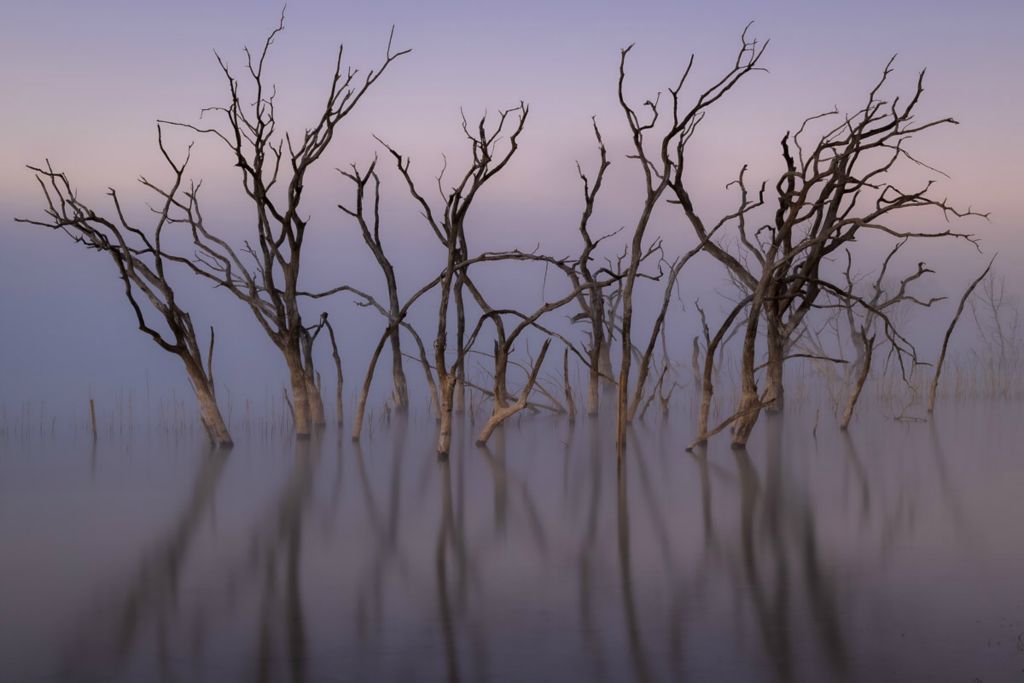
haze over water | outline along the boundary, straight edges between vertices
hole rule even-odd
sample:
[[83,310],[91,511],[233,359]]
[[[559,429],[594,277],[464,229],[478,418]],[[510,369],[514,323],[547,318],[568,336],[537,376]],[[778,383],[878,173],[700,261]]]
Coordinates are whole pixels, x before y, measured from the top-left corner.
[[608,421],[568,423],[537,416],[510,423],[485,450],[472,446],[461,428],[450,460],[440,462],[432,452],[433,419],[376,423],[361,447],[331,433],[298,447],[288,438],[242,435],[231,454],[214,453],[186,434],[176,438],[143,429],[98,444],[35,437],[0,449],[0,614],[0,681],[278,680],[291,681],[453,680],[756,681],[1011,681],[1024,672],[1024,603],[1019,590],[1024,547],[1016,541],[1024,473],[1018,405],[942,404],[933,423],[901,423],[868,409],[851,435],[842,435],[809,404],[793,407],[784,419],[769,418],[746,453],[715,443],[708,453],[685,453],[688,429],[650,417],[636,428],[621,473],[616,467]]

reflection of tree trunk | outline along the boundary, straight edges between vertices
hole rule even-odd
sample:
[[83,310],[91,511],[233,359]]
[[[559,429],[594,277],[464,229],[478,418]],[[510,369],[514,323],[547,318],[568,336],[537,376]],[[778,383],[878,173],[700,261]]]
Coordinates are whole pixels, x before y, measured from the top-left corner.
[[454,531],[454,522],[449,461],[445,459],[438,462],[442,488],[442,514],[435,555],[436,574],[441,628],[444,650],[447,676],[448,680],[454,683],[460,680],[454,623],[448,590],[447,563],[447,546]]
[[866,524],[870,515],[870,490],[865,469],[856,449],[855,445],[848,431],[842,431],[842,440],[844,444],[844,452],[851,464],[860,488],[861,510],[861,519]]
[[507,439],[505,433],[501,432],[496,436],[497,442],[493,453],[486,444],[480,449],[491,469],[493,485],[493,511],[495,536],[504,537],[507,529],[508,507],[508,476],[506,462]]
[[600,433],[600,423],[592,420],[588,422],[590,429],[590,447],[587,453],[592,472],[589,478],[591,483],[584,536],[578,555],[580,631],[591,650],[590,660],[594,663],[595,678],[607,679],[607,671],[603,649],[598,630],[595,626],[592,605],[593,593],[592,566],[597,558],[595,548],[597,536],[602,486],[602,465],[604,461],[604,454],[601,447],[604,442]]
[[[107,607],[101,607],[99,612],[88,614],[88,628],[83,631],[90,642],[77,644],[71,654],[72,660],[77,659],[80,650],[91,657],[111,656],[114,667],[130,656],[144,626],[151,621],[162,626],[174,608],[184,565],[195,540],[196,533],[206,513],[211,510],[227,458],[223,451],[203,454],[191,488],[190,494],[169,533],[148,552],[143,554],[136,575],[123,590],[123,598],[111,603],[116,615],[107,614]],[[112,675],[110,664],[102,663],[100,668]],[[110,639],[96,647],[95,638]]]
[[784,606],[787,597],[783,585],[777,584],[780,592],[775,601],[770,601],[761,578],[756,553],[755,529],[758,502],[761,498],[761,489],[757,472],[745,450],[735,450],[734,454],[740,475],[741,496],[740,500],[741,542],[744,575],[754,608],[758,626],[768,654],[774,666],[777,680],[788,681],[792,679],[788,630]]
[[[258,549],[254,564],[263,570],[263,589],[257,675],[260,680],[273,680],[273,664],[274,630],[283,623],[287,665],[291,680],[300,683],[305,680],[308,649],[301,589],[301,556],[303,527],[317,461],[319,444],[304,442],[296,449],[295,464],[274,511],[275,524],[268,530],[269,536],[260,543],[258,530],[250,547]],[[278,603],[278,571],[282,552],[283,556],[284,585],[283,603]],[[278,618],[277,609],[283,609],[283,620]]]
[[305,680],[307,650],[304,615],[302,606],[300,565],[302,532],[302,524],[301,515],[296,515],[289,525],[288,531],[286,569],[286,613],[288,658],[292,681],[299,683]]
[[630,537],[627,492],[625,461],[619,460],[617,483],[617,524],[618,554],[623,604],[629,648],[634,671],[634,679],[638,681],[649,681],[650,676],[638,623],[633,591],[630,551]]

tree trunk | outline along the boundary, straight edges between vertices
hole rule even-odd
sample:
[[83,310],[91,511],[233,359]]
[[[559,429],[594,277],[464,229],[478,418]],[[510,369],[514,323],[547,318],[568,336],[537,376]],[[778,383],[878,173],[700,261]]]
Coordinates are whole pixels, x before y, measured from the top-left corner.
[[576,408],[569,376],[569,351],[567,347],[563,354],[563,384],[569,421],[571,423],[575,421],[576,413]]
[[766,411],[772,413],[781,412],[784,407],[784,396],[783,369],[785,353],[785,341],[777,324],[772,321],[767,321],[767,364],[765,370],[765,390],[764,401]]
[[503,406],[496,401],[491,415],[480,434],[476,442],[477,447],[485,445],[493,431],[505,421],[526,407],[530,393],[536,383],[537,378],[550,344],[550,338],[546,339],[524,387],[515,403],[508,405],[507,400]]
[[860,340],[864,344],[858,346],[858,350],[863,348],[863,359],[861,363],[855,386],[849,398],[840,423],[840,429],[846,430],[852,418],[853,412],[867,378],[870,372],[875,339],[874,335],[868,339],[862,330]]
[[454,289],[454,297],[456,305],[456,348],[457,360],[455,370],[454,397],[454,412],[460,415],[464,413],[465,409],[465,311],[463,293],[463,274],[457,277]]
[[305,376],[306,393],[309,403],[311,425],[314,427],[322,427],[326,425],[325,410],[320,390],[312,376],[312,372],[308,369]]
[[447,456],[450,450],[451,440],[453,401],[456,381],[454,375],[447,375],[440,378],[440,420],[437,445],[437,456]]
[[745,448],[750,435],[758,419],[762,403],[759,398],[755,372],[757,329],[760,316],[760,312],[757,300],[759,295],[763,296],[763,290],[755,293],[744,337],[742,352],[741,381],[741,394],[733,426],[732,447],[737,448]]
[[408,395],[407,381],[405,376],[403,364],[403,360],[399,339],[399,331],[397,327],[391,337],[393,385],[394,387],[393,396],[393,400],[396,411],[403,413],[407,411],[409,402]]
[[[400,327],[396,325],[390,337],[390,342],[392,354],[393,400],[396,411],[403,413],[408,410],[409,400],[407,382],[404,370],[404,361],[401,349]],[[401,308],[397,296],[397,291],[393,274],[389,278],[389,304],[391,321],[398,320],[401,316]]]
[[344,423],[344,408],[343,393],[344,377],[336,339],[332,325],[325,319],[325,323],[328,330],[332,353],[332,358],[335,366],[336,374],[336,390],[335,394],[336,420],[339,427]]
[[601,352],[599,348],[589,355],[590,366],[588,370],[589,377],[588,382],[587,411],[587,416],[596,416],[599,411],[599,392],[600,374],[599,365]]
[[197,399],[201,420],[211,441],[215,446],[224,447],[233,447],[233,440],[217,404],[212,386],[209,380],[202,371],[191,367],[186,361],[186,370]]
[[603,385],[606,391],[610,391],[616,387],[612,378],[614,376],[614,371],[611,360],[610,347],[610,343],[603,343],[599,350],[598,364],[599,372],[604,381]]
[[508,355],[507,348],[502,344],[495,342],[494,347],[495,370],[494,381],[494,405],[496,410],[505,408],[508,404],[507,374],[508,362]]
[[753,390],[743,389],[737,409],[737,414],[734,424],[732,446],[736,448],[745,448],[750,436],[759,416],[761,404],[755,386]]
[[289,371],[292,396],[292,407],[296,437],[300,439],[309,439],[311,431],[311,419],[309,399],[307,393],[307,380],[305,370],[301,361],[301,354],[298,348],[285,350],[286,363]]
[[387,336],[383,335],[380,339],[372,354],[363,383],[357,405],[351,438],[354,442],[360,439],[365,409],[377,363],[381,353],[387,340]]

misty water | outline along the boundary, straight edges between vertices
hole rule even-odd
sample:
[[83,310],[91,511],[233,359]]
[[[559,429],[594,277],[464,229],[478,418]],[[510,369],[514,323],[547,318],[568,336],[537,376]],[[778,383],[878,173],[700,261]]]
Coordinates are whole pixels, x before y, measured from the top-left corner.
[[297,444],[286,433],[235,428],[239,443],[229,452],[212,452],[194,432],[140,426],[92,437],[25,433],[0,440],[0,681],[1009,681],[1024,678],[1024,545],[1019,527],[1024,511],[1024,428],[1017,403],[943,403],[931,422],[897,421],[869,401],[847,436],[815,402],[804,400],[761,422],[747,451],[732,451],[723,437],[703,452],[686,452],[692,419],[651,417],[635,426],[621,468],[612,449],[611,421],[524,414],[496,432],[487,449],[473,446],[470,425],[462,425],[447,461],[434,455],[434,422],[428,417],[374,418],[360,445],[330,429],[318,439]]

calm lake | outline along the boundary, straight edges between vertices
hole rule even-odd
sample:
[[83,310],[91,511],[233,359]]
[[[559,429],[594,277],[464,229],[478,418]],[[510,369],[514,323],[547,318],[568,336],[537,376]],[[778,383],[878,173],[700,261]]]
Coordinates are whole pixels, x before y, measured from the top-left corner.
[[732,451],[723,435],[704,453],[686,453],[692,418],[665,424],[659,415],[636,425],[623,466],[618,468],[612,444],[613,421],[525,415],[496,432],[487,449],[472,445],[473,429],[459,429],[448,461],[433,454],[434,423],[427,415],[373,423],[358,446],[332,429],[314,441],[297,444],[286,434],[239,433],[231,453],[211,452],[198,436],[143,428],[99,436],[9,435],[0,440],[0,681],[871,681],[1024,681],[1024,424],[1019,403],[941,404],[932,422],[897,422],[866,405],[846,436],[812,403],[791,406],[784,418],[763,419],[747,451]]

